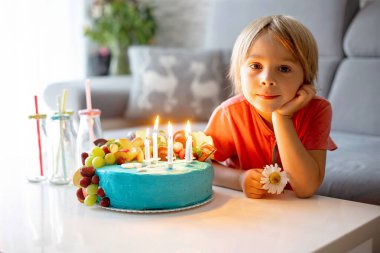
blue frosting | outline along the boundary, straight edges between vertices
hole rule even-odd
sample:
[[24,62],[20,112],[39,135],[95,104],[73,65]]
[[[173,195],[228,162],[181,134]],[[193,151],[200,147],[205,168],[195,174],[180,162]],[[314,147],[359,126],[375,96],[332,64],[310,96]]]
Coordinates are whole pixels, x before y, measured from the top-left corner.
[[208,163],[194,161],[189,164],[179,163],[174,165],[172,171],[163,167],[159,168],[150,168],[144,172],[139,172],[136,168],[128,169],[123,168],[119,165],[115,165],[105,166],[96,170],[96,173],[100,178],[99,186],[104,189],[106,196],[110,198],[111,207],[124,209],[141,210],[146,210],[173,209],[187,206],[199,203],[204,201],[211,197],[212,193],[213,167]]

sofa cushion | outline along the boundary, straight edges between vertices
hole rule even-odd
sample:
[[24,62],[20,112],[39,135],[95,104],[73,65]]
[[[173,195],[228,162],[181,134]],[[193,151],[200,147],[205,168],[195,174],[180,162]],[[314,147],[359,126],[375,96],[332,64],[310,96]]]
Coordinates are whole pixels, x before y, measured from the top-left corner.
[[355,57],[380,57],[380,27],[379,29],[380,21],[380,1],[374,1],[363,8],[357,15],[352,22],[348,30],[344,39],[344,48],[345,52],[348,56]]
[[329,95],[329,99],[332,105],[333,111],[332,129],[350,132],[374,135],[380,136],[380,119],[379,115],[380,101],[380,59],[376,58],[347,58],[340,65],[336,74],[332,88]]
[[222,100],[223,91],[222,85],[224,72],[221,51],[217,50],[173,48],[164,48],[145,46],[136,46],[130,48],[129,53],[132,75],[134,79],[130,96],[130,100],[126,114],[127,119],[143,118],[152,121],[157,114],[162,118],[172,120],[182,120],[186,119],[197,120],[208,120],[213,110]]
[[328,152],[325,177],[323,182],[317,193],[320,195],[355,201],[380,205],[380,185],[379,181],[380,175],[380,170],[379,166],[380,162],[379,150],[380,142],[380,137],[367,135],[355,134],[333,131],[330,135],[339,148],[332,152]]
[[318,95],[327,98],[331,87],[331,84],[333,80],[336,70],[341,60],[341,58],[336,56],[332,56],[330,57],[321,57],[320,56],[318,66],[319,64],[318,76],[316,84],[317,92]]

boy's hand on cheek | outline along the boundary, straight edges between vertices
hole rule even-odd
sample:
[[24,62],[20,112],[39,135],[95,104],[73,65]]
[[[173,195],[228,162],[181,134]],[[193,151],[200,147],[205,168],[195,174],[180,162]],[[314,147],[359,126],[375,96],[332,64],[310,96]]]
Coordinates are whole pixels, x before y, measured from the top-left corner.
[[262,185],[260,182],[262,174],[263,169],[252,169],[245,171],[241,176],[240,181],[243,191],[248,198],[255,198],[255,199],[259,198],[263,198],[267,191],[263,189],[262,190]]
[[306,106],[312,98],[316,95],[316,91],[313,85],[309,84],[305,84],[301,86],[297,92],[295,97],[291,100],[275,111],[276,112],[283,116],[285,116],[289,118],[293,118],[294,113]]

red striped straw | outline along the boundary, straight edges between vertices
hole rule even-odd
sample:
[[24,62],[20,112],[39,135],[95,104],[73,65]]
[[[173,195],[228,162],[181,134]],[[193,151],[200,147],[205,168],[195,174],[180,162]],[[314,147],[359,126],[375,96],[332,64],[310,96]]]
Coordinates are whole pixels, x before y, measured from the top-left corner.
[[41,141],[40,128],[39,114],[38,109],[38,100],[36,94],[34,97],[35,102],[35,106],[36,118],[37,129],[38,141],[39,155],[40,171],[40,175],[43,176],[44,176],[43,168],[42,157]]
[[91,92],[90,84],[90,80],[88,79],[86,79],[85,83],[86,99],[87,110],[90,111],[92,110]]

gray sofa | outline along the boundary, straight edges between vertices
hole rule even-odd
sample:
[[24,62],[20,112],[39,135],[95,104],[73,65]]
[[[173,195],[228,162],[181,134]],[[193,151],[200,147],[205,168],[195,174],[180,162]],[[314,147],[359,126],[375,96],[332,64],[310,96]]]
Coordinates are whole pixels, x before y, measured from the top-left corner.
[[[161,103],[152,104],[146,111],[136,107],[143,93],[141,72],[150,70],[149,67],[142,68],[146,55],[152,63],[155,59],[166,60],[165,55],[173,55],[180,59],[177,63],[195,61],[201,61],[201,55],[209,54],[207,59],[220,60],[219,75],[209,75],[215,68],[202,71],[189,64],[188,71],[181,69],[174,69],[173,75],[196,75],[202,72],[218,84],[217,96],[213,98],[221,102],[230,95],[230,86],[224,75],[228,67],[229,56],[235,39],[244,26],[257,17],[272,14],[285,14],[293,16],[302,22],[313,32],[318,44],[320,57],[317,93],[332,102],[333,110],[332,137],[338,146],[338,150],[328,153],[325,180],[316,194],[355,201],[380,205],[380,117],[378,111],[380,107],[380,1],[374,1],[361,9],[357,0],[312,1],[308,0],[289,0],[281,2],[274,0],[241,0],[237,1],[219,0],[211,2],[206,31],[206,40],[202,49],[172,49],[143,47],[131,48],[130,57],[132,68],[132,76],[99,77],[92,79],[92,94],[93,106],[102,110],[102,125],[105,130],[105,137],[116,137],[125,136],[129,130],[143,129],[144,125],[153,123],[152,113],[163,113],[165,117],[180,124],[185,118],[191,118],[193,129],[203,130],[215,103],[202,104],[202,108],[207,108],[201,115],[185,110],[191,105],[191,101],[208,91],[186,93],[190,90],[179,90],[178,96],[185,94],[174,106],[174,110],[163,110],[165,98],[160,98]],[[45,101],[51,108],[55,107],[55,97],[64,88],[69,89],[68,106],[75,111],[85,107],[84,80],[53,83],[44,90]],[[189,78],[178,79],[177,86],[192,86],[194,82],[187,83]],[[170,73],[168,70],[158,68],[156,73]],[[214,84],[200,79],[197,84]],[[210,67],[211,63],[203,62],[203,68]],[[156,85],[166,85],[161,83],[157,81]]]

